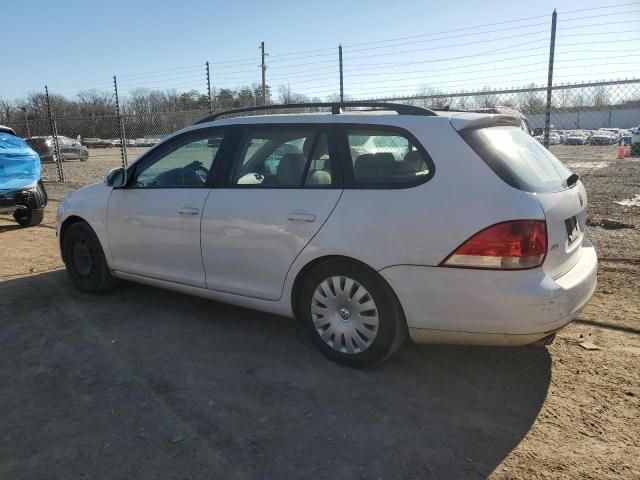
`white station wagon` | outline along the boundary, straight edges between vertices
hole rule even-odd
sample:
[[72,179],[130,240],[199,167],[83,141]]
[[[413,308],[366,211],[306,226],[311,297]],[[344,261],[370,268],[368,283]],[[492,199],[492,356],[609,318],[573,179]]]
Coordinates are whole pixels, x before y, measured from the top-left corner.
[[597,258],[592,244],[584,237],[587,197],[581,180],[519,126],[518,118],[508,115],[460,112],[437,112],[406,105],[351,102],[321,105],[332,109],[330,113],[221,117],[248,111],[244,109],[211,116],[178,132],[148,151],[127,168],[110,171],[104,183],[89,185],[67,195],[57,213],[57,230],[63,259],[72,282],[82,291],[99,292],[113,287],[117,279],[130,280],[299,319],[315,343],[332,360],[355,366],[371,365],[386,358],[401,345],[407,334],[416,342],[497,345],[545,344],[577,315],[591,297],[596,285]]

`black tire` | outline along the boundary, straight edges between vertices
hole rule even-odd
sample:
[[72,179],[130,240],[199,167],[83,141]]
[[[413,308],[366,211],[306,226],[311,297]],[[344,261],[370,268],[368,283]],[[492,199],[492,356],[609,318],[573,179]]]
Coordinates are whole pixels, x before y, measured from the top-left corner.
[[85,162],[88,160],[89,156],[89,155],[88,151],[82,151],[81,153],[80,160],[81,162]]
[[75,287],[82,291],[90,293],[98,293],[110,290],[116,285],[117,279],[111,275],[100,243],[96,235],[89,225],[83,222],[79,222],[70,226],[64,235],[62,247],[62,254],[68,275]]
[[[360,368],[374,365],[383,361],[395,352],[402,344],[406,338],[407,332],[406,322],[400,304],[390,286],[374,271],[360,264],[346,260],[337,259],[324,262],[313,269],[304,280],[297,309],[298,314],[310,336],[313,343],[329,358],[337,363]],[[311,305],[316,288],[324,281],[332,277],[343,277],[352,279],[365,288],[377,306],[378,328],[377,333],[368,348],[355,353],[348,353],[339,351],[324,341],[314,323]],[[341,345],[345,346],[345,337],[341,336]]]
[[27,209],[21,209],[16,211],[13,215],[16,222],[23,227],[31,227],[39,225],[43,221],[44,215],[44,208],[36,209],[29,208]]

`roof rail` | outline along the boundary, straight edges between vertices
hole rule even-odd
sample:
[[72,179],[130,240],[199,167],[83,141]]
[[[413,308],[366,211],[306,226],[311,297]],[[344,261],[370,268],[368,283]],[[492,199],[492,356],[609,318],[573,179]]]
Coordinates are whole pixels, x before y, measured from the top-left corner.
[[320,102],[302,103],[258,106],[241,108],[224,111],[209,115],[194,124],[199,124],[213,121],[223,116],[256,111],[281,110],[307,108],[316,108],[320,107],[327,108],[331,108],[331,114],[341,114],[343,108],[360,107],[369,107],[373,109],[382,109],[394,111],[400,115],[436,116],[438,114],[433,111],[425,108],[409,105],[392,103],[357,101],[351,101],[347,102]]

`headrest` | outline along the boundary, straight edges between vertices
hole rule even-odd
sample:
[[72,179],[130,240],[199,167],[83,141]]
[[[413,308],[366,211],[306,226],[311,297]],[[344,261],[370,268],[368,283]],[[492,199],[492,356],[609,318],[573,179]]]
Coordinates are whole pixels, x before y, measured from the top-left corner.
[[306,162],[305,156],[300,153],[288,153],[283,156],[278,165],[277,172],[277,176],[279,184],[292,186],[301,185]]

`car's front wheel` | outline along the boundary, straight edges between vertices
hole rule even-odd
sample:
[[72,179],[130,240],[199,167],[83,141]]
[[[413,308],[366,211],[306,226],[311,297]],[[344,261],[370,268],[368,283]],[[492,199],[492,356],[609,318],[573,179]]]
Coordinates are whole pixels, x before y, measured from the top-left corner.
[[88,151],[82,151],[80,155],[80,161],[83,162],[87,161],[89,157],[89,155]]
[[339,363],[357,367],[363,367],[379,363],[398,349],[406,337],[406,323],[398,301],[391,289],[377,273],[355,263],[341,260],[329,260],[316,267],[305,280],[301,293],[298,311],[315,345],[329,358]]
[[70,226],[64,235],[62,247],[62,254],[68,275],[75,286],[80,290],[91,293],[97,293],[108,290],[114,287],[117,281],[110,273],[103,250],[97,237],[89,225],[83,222],[79,222]]

